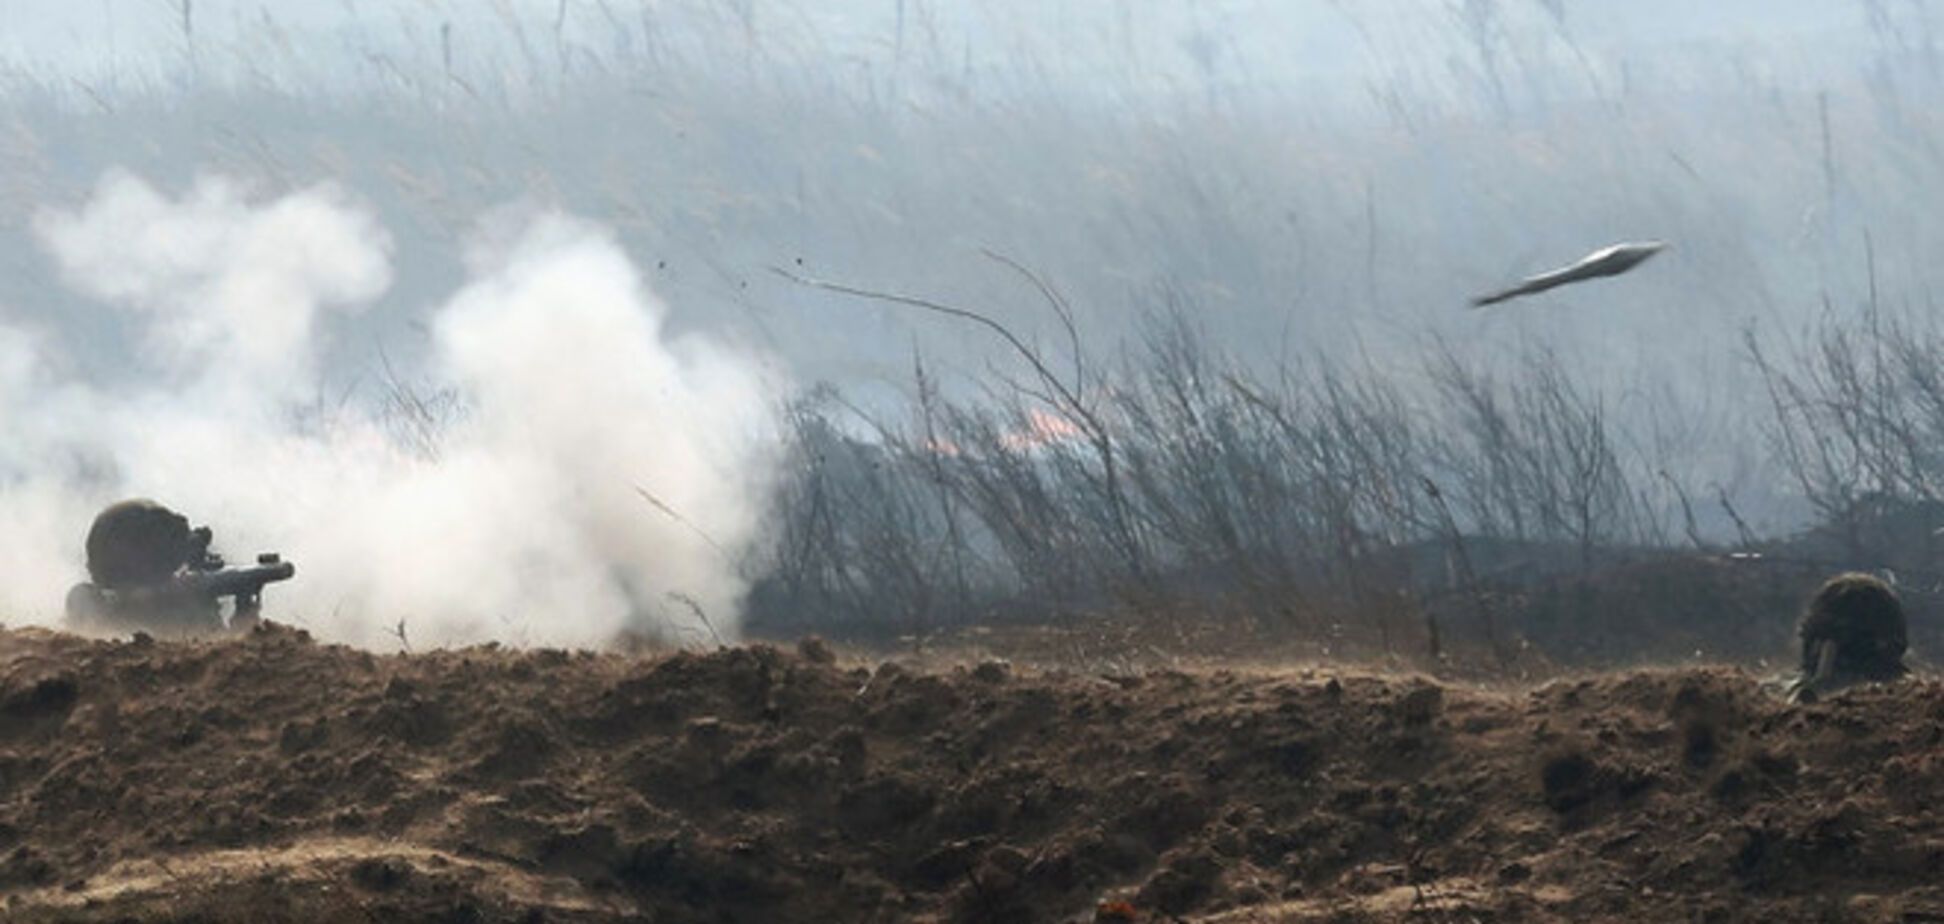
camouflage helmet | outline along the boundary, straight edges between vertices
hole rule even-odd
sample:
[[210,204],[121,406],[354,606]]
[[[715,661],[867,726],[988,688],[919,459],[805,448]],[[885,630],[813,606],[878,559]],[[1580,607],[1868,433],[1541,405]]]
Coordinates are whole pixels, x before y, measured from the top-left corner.
[[1837,655],[1836,671],[1861,678],[1886,679],[1903,673],[1902,659],[1908,648],[1907,621],[1902,601],[1890,584],[1872,575],[1852,572],[1836,575],[1825,582],[1810,600],[1799,627],[1803,671],[1808,675],[1817,672],[1818,651],[1824,642],[1835,642]]
[[195,535],[185,517],[154,501],[146,499],[130,499],[109,506],[95,518],[86,538],[87,568],[92,582],[103,588],[122,588],[152,584],[167,580],[192,559],[196,551]]

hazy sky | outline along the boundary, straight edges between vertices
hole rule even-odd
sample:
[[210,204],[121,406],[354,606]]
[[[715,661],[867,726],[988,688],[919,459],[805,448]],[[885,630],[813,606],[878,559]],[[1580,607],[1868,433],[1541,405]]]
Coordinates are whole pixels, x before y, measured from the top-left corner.
[[37,76],[88,79],[177,71],[187,62],[184,2],[201,67],[233,75],[273,75],[296,64],[308,79],[320,72],[354,73],[374,66],[373,51],[408,61],[438,54],[440,26],[451,23],[456,58],[516,55],[516,34],[545,50],[559,43],[600,54],[614,52],[618,35],[651,25],[675,34],[696,20],[742,20],[757,37],[799,43],[807,36],[834,61],[890,60],[900,18],[912,46],[930,42],[956,62],[959,57],[1025,55],[1055,63],[1046,77],[1061,83],[1126,82],[1131,73],[1164,85],[1206,67],[1270,84],[1320,77],[1357,80],[1375,69],[1394,69],[1398,53],[1420,48],[1433,57],[1473,11],[1488,12],[1499,21],[1556,18],[1560,32],[1604,67],[1651,50],[1789,45],[1810,38],[1818,48],[1869,36],[1872,9],[1909,17],[1905,4],[1827,0],[1638,0],[1622,4],[1603,0],[1209,0],[1197,3],[1114,0],[977,0],[824,0],[815,3],[775,2],[670,3],[663,0],[176,0],[7,0],[8,20],[0,36],[0,57]]

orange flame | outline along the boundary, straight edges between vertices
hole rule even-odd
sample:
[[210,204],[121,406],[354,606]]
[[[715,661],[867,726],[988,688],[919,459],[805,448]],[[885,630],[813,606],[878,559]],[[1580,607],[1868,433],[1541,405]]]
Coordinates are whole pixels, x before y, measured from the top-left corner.
[[1037,408],[1032,408],[1027,411],[1026,427],[1000,435],[1000,443],[1008,449],[1020,450],[1051,445],[1079,437],[1082,432],[1078,425],[1065,417]]
[[[1078,438],[1083,435],[1082,428],[1066,417],[1037,408],[1027,409],[1025,426],[1002,433],[998,436],[999,445],[1007,450],[1019,451],[1048,446]],[[933,455],[954,458],[964,455],[966,450],[957,443],[943,437],[927,439],[921,445],[924,450]]]

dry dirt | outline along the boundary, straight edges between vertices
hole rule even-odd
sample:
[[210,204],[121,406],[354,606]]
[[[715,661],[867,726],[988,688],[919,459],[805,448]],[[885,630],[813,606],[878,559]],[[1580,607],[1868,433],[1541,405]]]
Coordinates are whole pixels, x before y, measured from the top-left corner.
[[269,626],[241,639],[217,642],[94,641],[36,630],[0,631],[0,903],[12,921],[861,921],[1944,921],[1944,685],[1924,679],[1801,708],[1778,702],[1752,676],[1723,667],[1615,674],[1502,690],[1313,668],[1082,673],[1006,667],[850,663],[819,643],[650,656],[476,649],[394,657],[317,644],[298,630]]

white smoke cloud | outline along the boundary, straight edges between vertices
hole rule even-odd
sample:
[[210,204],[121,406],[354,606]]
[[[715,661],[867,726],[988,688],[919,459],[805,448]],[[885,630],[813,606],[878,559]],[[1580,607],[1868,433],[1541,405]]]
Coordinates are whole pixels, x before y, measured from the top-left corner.
[[254,207],[235,183],[207,177],[179,201],[170,201],[134,175],[118,172],[103,178],[90,205],[81,212],[47,212],[35,224],[72,288],[122,306],[147,326],[150,347],[168,367],[196,375],[204,387],[237,388],[261,394],[266,387],[303,387],[315,382],[313,338],[321,310],[360,311],[390,285],[389,238],[370,216],[356,208],[336,189],[325,185]]
[[136,385],[87,383],[63,375],[47,340],[0,315],[0,520],[0,605],[16,618],[55,621],[66,587],[81,576],[80,539],[95,510],[122,496],[152,496],[213,527],[232,559],[274,547],[299,564],[298,580],[271,590],[269,613],[342,641],[377,645],[401,619],[416,644],[496,639],[535,644],[602,644],[623,628],[668,625],[693,634],[690,600],[723,632],[731,632],[743,588],[731,559],[758,536],[773,406],[753,355],[699,335],[671,336],[661,327],[666,311],[616,243],[596,227],[559,215],[530,216],[510,230],[501,221],[468,252],[469,283],[432,313],[428,376],[448,389],[458,413],[407,441],[393,418],[363,405],[298,414],[302,401],[321,392],[318,364],[330,340],[332,315],[363,310],[391,281],[389,236],[343,192],[326,186],[258,202],[237,184],[211,178],[174,200],[133,175],[111,174],[82,208],[40,215],[36,230],[71,286],[116,306],[141,333],[146,359]]

